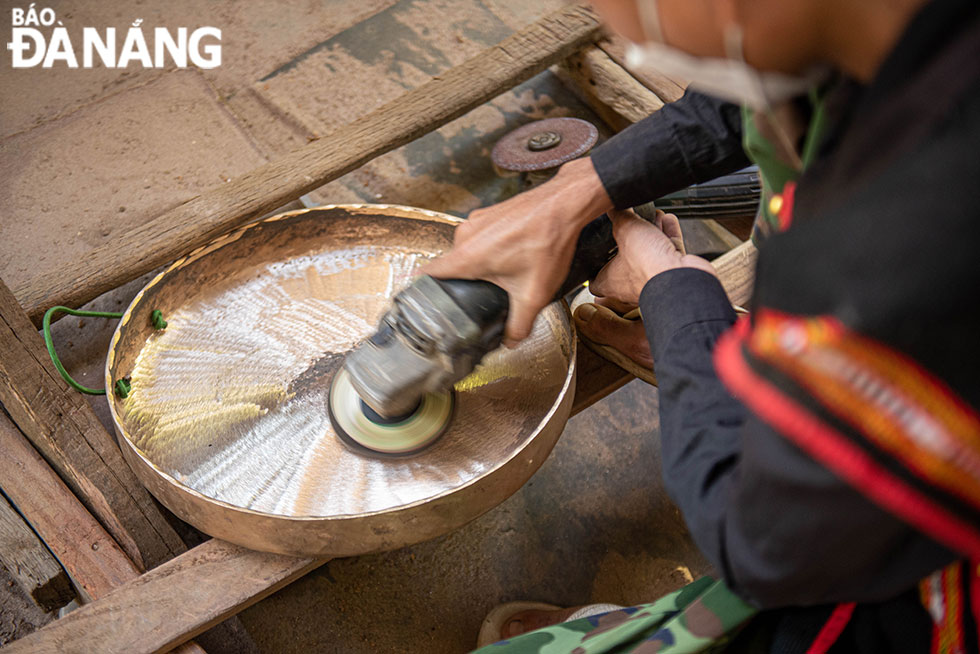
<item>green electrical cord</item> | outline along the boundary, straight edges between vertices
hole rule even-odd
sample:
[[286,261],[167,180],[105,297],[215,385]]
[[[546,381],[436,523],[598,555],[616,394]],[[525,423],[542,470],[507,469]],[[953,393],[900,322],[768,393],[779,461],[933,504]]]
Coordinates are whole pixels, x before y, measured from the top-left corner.
[[[62,378],[73,388],[83,393],[93,395],[105,395],[107,390],[89,388],[80,384],[71,377],[65,369],[56,353],[51,334],[50,323],[53,315],[60,312],[79,317],[93,317],[119,319],[124,314],[115,312],[101,312],[76,310],[63,306],[54,306],[45,312],[42,322],[42,331],[47,350],[52,361]],[[116,394],[122,398],[126,398],[131,390],[131,379],[123,378],[116,381],[114,385]],[[150,321],[154,328],[159,330],[167,327],[167,321],[163,319],[162,313],[158,310],[151,311]]]

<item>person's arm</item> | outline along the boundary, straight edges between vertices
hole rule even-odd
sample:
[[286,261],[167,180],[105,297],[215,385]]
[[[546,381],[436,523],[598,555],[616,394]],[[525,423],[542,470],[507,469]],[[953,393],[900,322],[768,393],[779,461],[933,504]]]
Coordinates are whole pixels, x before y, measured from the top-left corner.
[[690,91],[686,95],[597,148],[590,157],[567,162],[549,182],[489,207],[478,209],[469,215],[467,222],[457,228],[453,249],[424,268],[422,272],[441,278],[485,279],[508,291],[510,303],[504,342],[511,347],[530,333],[535,317],[553,298],[568,271],[578,235],[587,223],[615,206],[633,206],[696,183],[738,170],[749,163],[741,147],[741,125],[738,107]]
[[736,319],[718,279],[700,269],[677,268],[660,273],[645,283],[639,302],[653,353],[659,385],[664,483],[678,505],[698,546],[736,592],[761,607],[817,604],[842,601],[873,601],[887,599],[913,586],[920,579],[958,557],[875,504],[758,419],[728,393],[715,373],[711,353],[718,338]]
[[616,135],[595,149],[590,156],[603,187],[617,209],[624,209],[642,204],[697,183],[701,183],[739,170],[751,164],[743,150],[741,112],[738,106],[689,89],[683,97]]

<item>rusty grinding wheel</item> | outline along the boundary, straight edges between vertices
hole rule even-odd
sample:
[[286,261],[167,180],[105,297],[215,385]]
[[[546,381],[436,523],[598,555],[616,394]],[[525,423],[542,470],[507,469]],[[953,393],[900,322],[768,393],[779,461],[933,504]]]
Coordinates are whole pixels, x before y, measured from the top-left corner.
[[[303,556],[348,556],[399,547],[442,535],[472,520],[513,494],[541,466],[565,425],[574,393],[575,337],[566,305],[553,303],[539,316],[531,336],[513,351],[503,347],[489,354],[472,374],[456,384],[453,408],[444,403],[431,406],[434,422],[447,427],[432,444],[410,458],[379,458],[354,451],[339,440],[329,416],[328,391],[348,352],[372,333],[395,292],[410,282],[416,267],[450,247],[458,218],[419,209],[386,205],[327,206],[270,217],[235,230],[167,267],[138,294],[121,319],[111,343],[106,366],[107,378],[131,377],[132,389],[127,397],[108,396],[121,450],[140,480],[169,510],[206,533],[253,549]],[[152,328],[151,311],[161,310],[169,325],[163,331]],[[381,432],[371,444],[376,450],[393,450]]]
[[500,170],[513,173],[546,174],[554,171],[563,164],[586,154],[597,143],[599,133],[596,127],[587,121],[576,118],[565,117],[544,119],[527,124],[509,133],[499,140],[490,154],[494,165]]

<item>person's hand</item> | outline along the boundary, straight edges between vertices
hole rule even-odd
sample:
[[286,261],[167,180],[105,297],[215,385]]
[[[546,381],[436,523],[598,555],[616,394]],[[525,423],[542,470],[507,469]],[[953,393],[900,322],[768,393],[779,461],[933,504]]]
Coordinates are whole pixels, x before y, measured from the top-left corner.
[[618,246],[618,253],[600,272],[590,286],[590,291],[597,297],[608,298],[621,304],[638,306],[640,294],[647,281],[666,270],[684,267],[693,267],[715,274],[714,268],[704,259],[685,253],[679,221],[673,214],[666,214],[658,210],[654,223],[647,222],[631,211],[613,211],[607,212],[613,224],[613,233]]
[[641,366],[652,369],[653,364],[649,343],[641,320],[627,319],[638,304],[640,294],[647,281],[661,272],[677,267],[694,267],[715,274],[712,266],[705,260],[685,253],[682,234],[676,216],[658,211],[653,224],[646,222],[630,211],[609,212],[619,250],[617,255],[599,274],[588,288],[597,298],[595,304],[584,304],[577,309],[574,315],[576,325],[583,335],[596,343],[611,346]]
[[472,212],[467,220],[456,228],[453,249],[422,268],[420,272],[438,278],[481,279],[493,282],[508,292],[510,303],[504,343],[511,347],[529,335],[537,315],[553,298],[568,273],[579,233],[588,222],[611,208],[612,204],[590,160],[586,158],[567,163],[549,182],[496,205]]

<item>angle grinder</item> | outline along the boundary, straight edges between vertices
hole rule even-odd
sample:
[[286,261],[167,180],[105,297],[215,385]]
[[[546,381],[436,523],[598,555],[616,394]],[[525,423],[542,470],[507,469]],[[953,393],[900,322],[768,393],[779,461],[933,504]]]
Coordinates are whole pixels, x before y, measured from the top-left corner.
[[[353,451],[373,457],[402,457],[416,454],[436,441],[451,422],[455,402],[453,385],[472,372],[486,354],[501,346],[510,301],[505,290],[492,283],[478,280],[440,279],[422,275],[393,298],[391,306],[382,317],[375,333],[347,355],[343,367],[335,374],[330,387],[328,403],[329,416],[338,438]],[[610,219],[604,215],[588,224],[580,234],[569,274],[556,295],[557,300],[596,275],[617,252]]]

